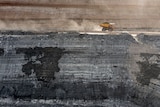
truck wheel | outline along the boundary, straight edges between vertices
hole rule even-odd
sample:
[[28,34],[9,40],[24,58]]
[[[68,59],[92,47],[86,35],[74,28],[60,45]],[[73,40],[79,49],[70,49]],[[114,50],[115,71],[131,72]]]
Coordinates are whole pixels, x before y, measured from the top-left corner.
[[113,28],[111,27],[107,30],[112,31],[113,31]]
[[107,29],[103,27],[102,30],[102,31],[106,31]]

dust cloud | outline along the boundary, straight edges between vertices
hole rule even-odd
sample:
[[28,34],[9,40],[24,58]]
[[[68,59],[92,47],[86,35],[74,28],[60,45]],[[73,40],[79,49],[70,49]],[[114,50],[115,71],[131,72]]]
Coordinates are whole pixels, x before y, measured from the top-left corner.
[[136,1],[130,0],[111,0],[113,1],[105,0],[50,0],[45,0],[47,1],[41,0],[32,2],[32,0],[23,1],[17,0],[13,0],[7,1],[3,0],[3,3],[0,2],[1,7],[0,8],[1,13],[0,14],[0,30],[12,30],[35,31],[40,31],[44,32],[49,31],[101,31],[101,27],[98,25],[100,24],[107,21],[107,22],[114,23],[116,28],[121,30],[126,29],[136,30],[137,29],[154,29],[158,31],[160,22],[159,19],[160,15],[158,11],[160,9],[159,7],[160,1],[156,0],[134,0]]
[[[1,7],[0,8],[4,13],[0,15],[0,30],[13,30],[32,31],[39,31],[43,32],[50,31],[101,31],[101,27],[99,26],[100,22],[100,21],[91,20],[93,19],[98,12],[101,12],[101,7],[97,5],[101,5],[103,0],[100,3],[95,0],[85,0],[79,1],[69,0],[67,4],[67,0],[59,1],[51,1],[50,5],[49,3],[50,1],[43,2],[41,1],[45,7],[37,7],[36,2],[33,2],[34,6],[28,5],[27,4],[28,3],[33,3],[29,0],[21,3],[21,1],[16,2],[19,4],[15,5],[14,0],[9,2],[9,6],[10,4],[9,8],[6,3],[6,8],[5,10],[5,6]],[[26,5],[25,6],[21,6],[21,4],[26,4]],[[58,7],[53,7],[55,6],[57,6]],[[38,1],[37,4],[39,4]]]
[[81,31],[100,31],[101,29],[100,25],[99,27],[98,24],[91,21],[84,20],[79,24],[75,21],[74,20],[70,20],[69,22],[69,26],[67,30]]
[[22,21],[16,22],[12,22],[12,23],[1,20],[0,21],[0,29],[3,30],[14,30],[31,31],[43,31],[41,32],[50,31],[101,31],[101,28],[98,23],[95,23],[91,21],[85,20],[84,20],[80,23],[76,21],[72,20],[56,20],[58,21],[51,20],[45,21],[47,22],[44,22],[48,24],[42,24],[41,21],[28,21],[24,22]]

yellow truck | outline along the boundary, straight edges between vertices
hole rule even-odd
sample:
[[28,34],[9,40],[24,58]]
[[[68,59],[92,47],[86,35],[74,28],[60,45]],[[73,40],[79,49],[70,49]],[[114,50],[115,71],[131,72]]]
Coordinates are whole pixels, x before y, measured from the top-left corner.
[[112,31],[113,31],[113,24],[108,22],[105,22],[99,25],[102,27],[102,31],[107,31],[105,30]]

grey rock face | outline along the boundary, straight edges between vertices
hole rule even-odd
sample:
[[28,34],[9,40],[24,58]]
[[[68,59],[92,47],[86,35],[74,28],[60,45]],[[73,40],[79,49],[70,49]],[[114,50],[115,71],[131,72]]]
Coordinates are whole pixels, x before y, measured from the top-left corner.
[[[61,100],[90,100],[94,101],[113,100],[113,104],[109,105],[115,107],[121,105],[115,101],[123,101],[122,106],[126,106],[133,107],[137,106],[152,107],[159,107],[159,75],[160,71],[159,64],[159,36],[150,36],[142,34],[138,35],[136,41],[130,34],[108,35],[93,35],[74,33],[73,32],[67,33],[46,33],[40,34],[21,32],[22,33],[11,32],[15,35],[10,35],[6,32],[2,32],[0,39],[0,98],[11,98],[15,100],[21,99],[26,100],[41,99],[48,100],[52,99]],[[101,106],[111,103],[105,101],[96,106]],[[89,107],[97,104],[90,105],[86,104]],[[69,105],[71,106],[74,101]]]
[[4,50],[2,49],[0,49],[0,55],[3,55],[4,54]]

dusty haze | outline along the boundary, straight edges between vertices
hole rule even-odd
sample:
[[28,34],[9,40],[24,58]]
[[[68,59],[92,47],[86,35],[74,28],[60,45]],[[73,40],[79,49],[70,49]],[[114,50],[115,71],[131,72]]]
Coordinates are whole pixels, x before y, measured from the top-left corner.
[[159,30],[160,20],[159,22],[160,14],[160,1],[158,0],[121,0],[79,0],[24,0],[26,1],[18,0],[0,0],[0,30],[13,30],[36,31],[69,31],[67,30],[74,31],[99,31],[102,29],[98,25],[103,22],[106,21],[114,23],[116,28],[121,30],[126,29],[133,29],[131,30],[144,29]]

